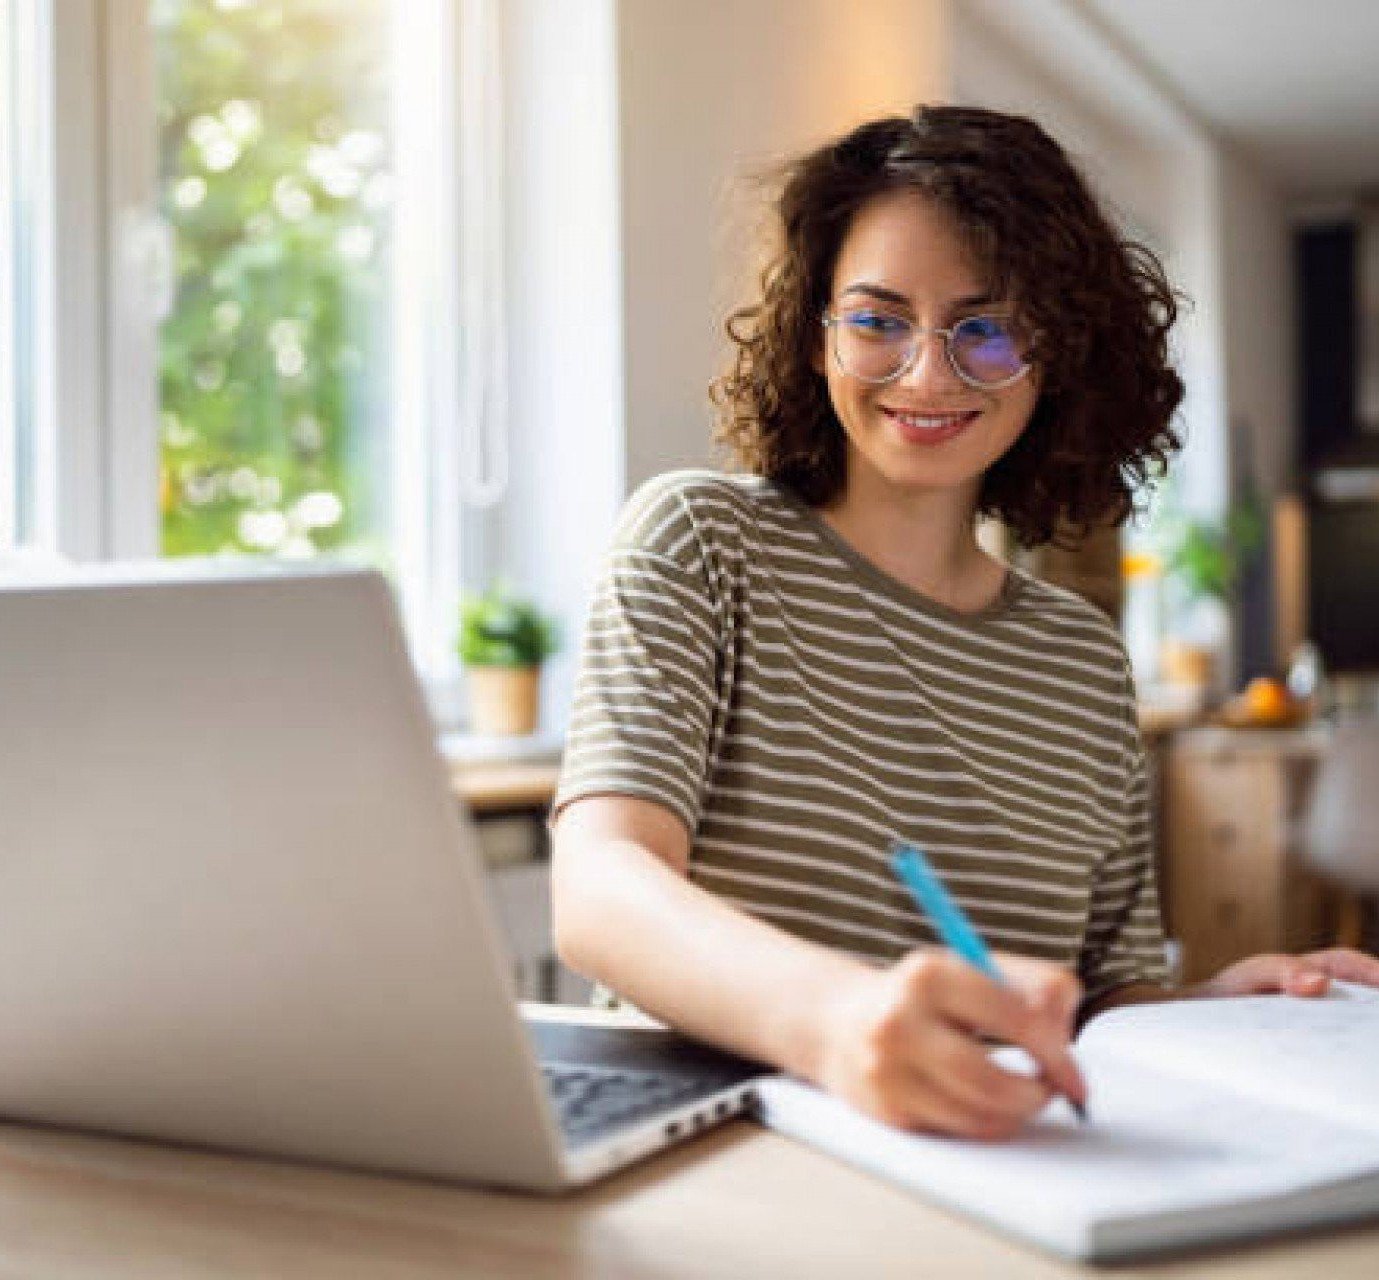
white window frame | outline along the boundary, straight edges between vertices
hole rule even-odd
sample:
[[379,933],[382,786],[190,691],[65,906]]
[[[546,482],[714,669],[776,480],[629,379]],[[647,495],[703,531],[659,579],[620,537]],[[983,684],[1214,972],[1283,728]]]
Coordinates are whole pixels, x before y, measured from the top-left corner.
[[[442,725],[452,728],[460,716],[459,665],[451,643],[462,581],[475,585],[488,576],[482,512],[506,492],[506,393],[501,242],[502,184],[499,0],[401,0],[398,22],[399,56],[410,59],[395,99],[399,122],[435,121],[422,146],[399,148],[398,244],[433,247],[434,253],[398,254],[399,291],[408,290],[408,306],[393,308],[395,404],[392,544],[397,558],[399,596],[415,658]],[[38,421],[43,450],[35,476],[38,544],[77,560],[142,559],[159,554],[157,327],[171,287],[170,244],[159,217],[153,112],[156,62],[147,0],[46,0],[62,20],[48,22],[46,117],[50,217],[46,277],[49,307],[38,345],[42,352]]]
[[27,22],[33,55],[24,69],[30,80],[20,88],[31,111],[30,134],[15,152],[34,203],[30,245],[34,288],[18,358],[27,362],[33,454],[29,474],[22,478],[32,515],[23,541],[34,551],[85,560],[102,558],[106,539],[100,475],[104,416],[99,402],[105,367],[104,326],[99,313],[105,290],[102,221],[98,205],[102,156],[93,139],[98,112],[99,27],[95,0],[62,0],[60,15],[45,14],[43,0],[18,0],[10,19]]
[[18,357],[15,326],[16,292],[14,264],[15,233],[13,210],[17,193],[15,117],[20,98],[14,79],[14,23],[18,20],[6,5],[0,25],[0,560],[17,545],[19,536],[17,502],[17,381],[15,368]]
[[[68,192],[69,159],[59,144],[55,46],[60,36],[46,16],[44,0],[12,0],[4,9],[4,30],[0,37],[5,93],[3,154],[0,158],[0,238],[0,287],[3,291],[3,319],[0,330],[0,547],[52,553],[58,549],[55,486],[61,464],[55,453],[59,385],[54,368],[59,298],[70,300],[70,280],[77,275],[83,245],[73,244],[70,254],[59,260],[54,248],[72,228],[82,209],[62,206],[58,194]],[[22,230],[14,215],[22,204],[25,215]],[[83,314],[79,306],[70,306],[73,318]],[[80,478],[69,474],[68,482],[77,487]],[[28,448],[21,449],[21,423]],[[82,336],[74,325],[74,341]]]

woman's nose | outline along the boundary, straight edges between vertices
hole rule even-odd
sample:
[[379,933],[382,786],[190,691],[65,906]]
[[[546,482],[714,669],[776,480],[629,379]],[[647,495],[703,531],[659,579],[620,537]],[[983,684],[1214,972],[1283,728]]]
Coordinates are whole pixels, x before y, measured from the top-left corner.
[[955,384],[962,385],[948,358],[945,334],[939,330],[921,330],[917,336],[917,347],[914,360],[898,381],[911,387],[950,390]]

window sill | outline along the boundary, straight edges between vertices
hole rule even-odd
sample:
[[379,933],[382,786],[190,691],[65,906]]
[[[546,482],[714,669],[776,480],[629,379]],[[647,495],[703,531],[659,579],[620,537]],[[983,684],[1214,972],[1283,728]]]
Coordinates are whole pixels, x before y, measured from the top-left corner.
[[484,735],[463,731],[445,731],[438,736],[441,753],[452,766],[522,763],[535,762],[554,763],[559,761],[563,748],[563,738],[558,734],[538,732],[526,735]]

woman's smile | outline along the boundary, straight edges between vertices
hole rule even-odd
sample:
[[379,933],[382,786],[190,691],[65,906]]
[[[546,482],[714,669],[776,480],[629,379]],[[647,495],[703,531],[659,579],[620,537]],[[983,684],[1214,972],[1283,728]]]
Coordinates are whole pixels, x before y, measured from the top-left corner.
[[944,411],[918,410],[883,405],[878,407],[881,414],[891,422],[902,439],[908,443],[922,445],[936,445],[954,438],[966,430],[980,415],[981,410],[948,410]]

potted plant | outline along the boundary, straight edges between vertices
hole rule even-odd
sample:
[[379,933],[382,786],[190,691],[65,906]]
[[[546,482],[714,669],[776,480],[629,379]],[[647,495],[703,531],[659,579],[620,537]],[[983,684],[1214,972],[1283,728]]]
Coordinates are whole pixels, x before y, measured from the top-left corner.
[[533,603],[514,595],[501,580],[481,594],[463,597],[457,651],[468,672],[472,728],[479,734],[510,735],[532,733],[539,721],[539,684],[541,664],[558,649],[558,633],[554,620],[541,612]]
[[1244,562],[1260,546],[1263,536],[1263,518],[1256,502],[1247,500],[1235,503],[1223,519],[1215,520],[1179,514],[1169,521],[1165,537],[1164,572],[1175,593],[1171,608],[1174,620],[1163,650],[1163,674],[1170,683],[1193,685],[1208,694],[1217,684],[1219,655],[1229,640],[1231,599]]

